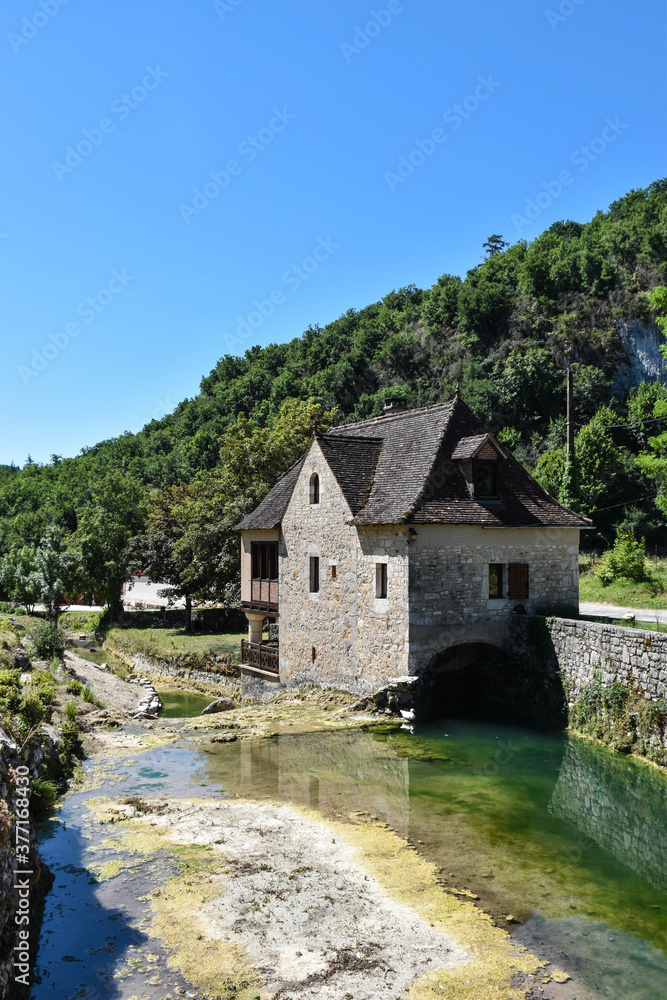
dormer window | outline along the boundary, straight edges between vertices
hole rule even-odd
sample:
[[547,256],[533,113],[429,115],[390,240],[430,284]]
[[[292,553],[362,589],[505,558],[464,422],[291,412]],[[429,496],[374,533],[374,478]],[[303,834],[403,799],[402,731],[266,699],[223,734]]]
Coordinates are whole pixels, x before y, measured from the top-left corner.
[[474,491],[475,499],[480,500],[494,500],[498,499],[498,467],[496,461],[475,460],[473,463]]
[[320,503],[320,481],[318,473],[314,473],[311,477],[310,482],[310,504],[315,505]]
[[470,496],[480,502],[499,501],[498,477],[499,459],[504,456],[501,447],[488,433],[481,434],[461,439],[453,450],[451,457],[458,465],[467,482]]

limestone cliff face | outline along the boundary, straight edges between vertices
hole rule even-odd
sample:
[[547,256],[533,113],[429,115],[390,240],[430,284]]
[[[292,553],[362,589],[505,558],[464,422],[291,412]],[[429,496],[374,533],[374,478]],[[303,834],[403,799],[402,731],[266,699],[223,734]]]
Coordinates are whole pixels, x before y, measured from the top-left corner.
[[625,395],[629,389],[643,381],[660,381],[667,384],[667,365],[658,348],[667,343],[661,330],[656,324],[639,319],[625,323],[620,323],[618,329],[623,355],[614,380],[614,390]]

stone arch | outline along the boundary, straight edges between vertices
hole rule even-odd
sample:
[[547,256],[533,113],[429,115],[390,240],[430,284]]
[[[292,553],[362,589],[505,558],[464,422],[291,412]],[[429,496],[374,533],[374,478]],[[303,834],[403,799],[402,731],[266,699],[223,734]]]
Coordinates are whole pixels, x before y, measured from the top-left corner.
[[494,714],[503,714],[499,698],[507,668],[507,654],[503,646],[486,638],[481,638],[450,644],[432,656],[420,673],[418,712],[422,719],[432,719],[449,716],[460,717],[487,717]]

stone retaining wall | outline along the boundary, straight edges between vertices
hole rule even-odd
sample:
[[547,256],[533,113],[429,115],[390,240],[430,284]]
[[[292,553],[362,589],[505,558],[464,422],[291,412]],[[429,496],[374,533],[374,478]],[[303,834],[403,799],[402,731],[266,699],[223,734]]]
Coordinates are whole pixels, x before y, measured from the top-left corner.
[[551,639],[561,672],[570,686],[571,697],[577,698],[582,689],[592,681],[597,673],[605,688],[617,680],[633,693],[651,702],[667,698],[667,633],[651,632],[642,629],[563,619],[555,619],[551,628]]
[[[547,619],[534,616],[517,616],[510,626],[511,650],[516,664],[522,666],[524,677],[532,677],[540,688],[559,696],[561,705],[567,706],[569,723],[574,729],[601,740],[616,749],[646,757],[667,766],[667,634],[633,628],[562,618]],[[539,711],[539,697],[534,707]]]
[[104,646],[137,673],[153,680],[157,678],[167,678],[175,687],[185,687],[205,693],[217,694],[239,688],[239,677],[230,674],[228,668],[224,667],[221,660],[219,664],[212,665],[210,669],[199,669],[185,666],[175,658],[172,662],[165,660],[154,660],[142,654],[131,654],[117,648],[114,643],[107,640]]

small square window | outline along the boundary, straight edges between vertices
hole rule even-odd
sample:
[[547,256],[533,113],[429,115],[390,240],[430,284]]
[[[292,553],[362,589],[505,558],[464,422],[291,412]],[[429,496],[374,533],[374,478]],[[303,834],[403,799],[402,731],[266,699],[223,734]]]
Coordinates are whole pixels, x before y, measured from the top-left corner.
[[503,564],[489,564],[489,599],[503,599]]
[[320,589],[320,562],[319,557],[310,557],[310,593],[318,593]]
[[376,599],[386,599],[388,595],[388,568],[387,563],[376,563],[376,591],[375,593]]

